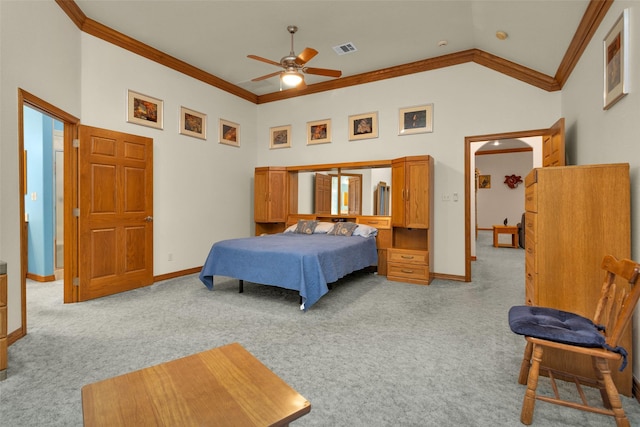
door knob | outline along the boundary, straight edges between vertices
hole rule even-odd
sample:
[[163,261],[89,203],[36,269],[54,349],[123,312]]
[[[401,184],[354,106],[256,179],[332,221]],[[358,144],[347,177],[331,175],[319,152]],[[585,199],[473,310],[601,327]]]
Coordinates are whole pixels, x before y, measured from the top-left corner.
[[153,217],[151,216],[147,216],[145,219],[146,222],[151,222],[153,221]]

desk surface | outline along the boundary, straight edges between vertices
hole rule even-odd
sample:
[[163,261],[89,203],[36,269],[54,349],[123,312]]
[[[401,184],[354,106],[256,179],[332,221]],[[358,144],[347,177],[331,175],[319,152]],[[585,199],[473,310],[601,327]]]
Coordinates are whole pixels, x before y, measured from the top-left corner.
[[238,343],[234,343],[84,386],[82,390],[83,413],[85,426],[192,426],[199,425],[252,426],[276,426],[285,425],[310,412],[311,404]]

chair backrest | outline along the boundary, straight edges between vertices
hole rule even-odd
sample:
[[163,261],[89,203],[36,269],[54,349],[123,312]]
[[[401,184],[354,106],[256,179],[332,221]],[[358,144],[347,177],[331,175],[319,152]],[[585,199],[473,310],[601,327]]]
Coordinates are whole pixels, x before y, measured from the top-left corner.
[[[605,271],[605,278],[594,318],[594,322],[606,327],[605,335],[607,344],[612,347],[616,347],[623,332],[629,324],[640,296],[640,286],[635,286],[640,274],[640,264],[628,259],[618,260],[610,254],[603,258],[602,267]],[[623,278],[629,285],[620,280],[616,282],[616,278]]]

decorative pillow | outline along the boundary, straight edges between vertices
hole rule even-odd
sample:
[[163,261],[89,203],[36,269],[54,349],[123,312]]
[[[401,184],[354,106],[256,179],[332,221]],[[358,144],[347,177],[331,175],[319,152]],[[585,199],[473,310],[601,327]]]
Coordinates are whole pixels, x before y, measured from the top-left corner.
[[352,236],[353,232],[358,226],[358,224],[351,222],[337,222],[333,227],[327,234],[329,235],[344,236]]
[[363,224],[358,224],[358,227],[353,231],[353,235],[355,236],[359,236],[364,237],[376,236],[378,232],[377,228],[373,227]]
[[284,233],[295,232],[297,227],[297,223],[287,227],[284,231]]
[[295,230],[295,233],[302,234],[313,234],[314,231],[317,226],[318,222],[315,220],[299,220],[297,224],[297,226]]
[[314,231],[314,234],[323,234],[328,233],[332,229],[334,224],[330,222],[318,222],[318,223]]

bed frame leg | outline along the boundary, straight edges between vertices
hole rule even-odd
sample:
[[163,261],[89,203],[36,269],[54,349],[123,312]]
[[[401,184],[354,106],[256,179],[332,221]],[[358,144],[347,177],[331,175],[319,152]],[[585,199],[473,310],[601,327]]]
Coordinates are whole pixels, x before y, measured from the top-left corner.
[[243,280],[239,280],[239,293],[243,293]]

